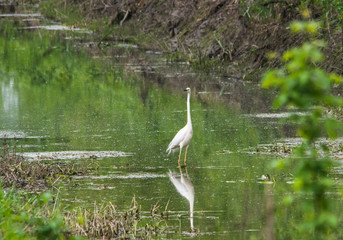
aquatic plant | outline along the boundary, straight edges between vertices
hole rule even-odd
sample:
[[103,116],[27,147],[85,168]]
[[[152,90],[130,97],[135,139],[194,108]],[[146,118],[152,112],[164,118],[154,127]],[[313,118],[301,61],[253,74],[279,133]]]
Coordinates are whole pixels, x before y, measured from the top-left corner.
[[56,186],[59,181],[65,179],[69,176],[78,175],[83,175],[91,171],[97,171],[97,164],[91,159],[83,161],[81,165],[74,162],[47,162],[41,160],[29,161],[27,160],[17,153],[17,148],[14,144],[12,151],[9,150],[9,146],[5,137],[3,140],[3,154],[0,158],[0,170],[1,182],[3,187],[10,187],[14,186],[18,188],[25,189],[32,191],[45,190],[50,187]]
[[[334,86],[342,81],[342,77],[333,73],[327,73],[317,65],[325,58],[321,50],[325,45],[323,41],[316,40],[313,38],[317,33],[321,25],[316,22],[300,22],[298,21],[291,24],[290,29],[296,33],[306,33],[310,35],[313,40],[304,43],[300,46],[289,50],[284,53],[282,58],[283,64],[281,68],[270,70],[264,76],[262,82],[262,87],[267,88],[275,88],[279,91],[274,102],[274,108],[295,108],[304,112],[304,114],[291,116],[291,120],[297,125],[297,133],[302,139],[302,145],[294,151],[297,158],[294,175],[295,179],[294,187],[295,191],[303,195],[302,204],[303,222],[298,228],[305,236],[309,236],[313,239],[326,239],[334,236],[336,227],[338,226],[338,219],[334,212],[331,200],[327,197],[327,193],[333,190],[334,185],[333,180],[330,176],[334,162],[330,159],[328,148],[324,142],[316,144],[321,136],[327,136],[331,138],[336,138],[342,128],[341,124],[327,114],[327,107],[337,107],[342,105],[342,99],[332,94],[332,90]],[[278,161],[276,165],[280,168],[292,161]],[[288,196],[286,201],[289,205],[293,200],[293,197]]]
[[143,215],[141,208],[136,202],[135,197],[133,197],[131,206],[127,211],[121,212],[110,201],[99,206],[95,202],[93,210],[82,207],[75,208],[66,213],[65,218],[66,224],[69,226],[72,233],[89,238],[108,238],[110,239],[115,238],[141,238],[145,239],[153,236],[157,236],[164,232],[167,226],[165,216],[164,218],[163,213],[158,210],[159,207],[155,205],[150,212],[150,216]]

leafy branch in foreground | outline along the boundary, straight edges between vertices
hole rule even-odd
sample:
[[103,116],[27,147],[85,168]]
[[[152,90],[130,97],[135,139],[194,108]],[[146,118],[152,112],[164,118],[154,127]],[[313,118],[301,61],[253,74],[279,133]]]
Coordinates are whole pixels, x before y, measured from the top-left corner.
[[0,239],[65,239],[68,235],[67,229],[62,216],[52,203],[52,195],[48,192],[39,195],[24,193],[25,192],[19,193],[13,190],[10,190],[6,192],[0,188]]
[[[342,106],[342,99],[332,94],[332,90],[334,86],[342,81],[342,77],[332,73],[328,73],[318,67],[318,63],[324,60],[324,56],[321,50],[325,45],[324,41],[313,40],[312,41],[303,43],[300,47],[293,48],[283,54],[283,65],[281,68],[268,71],[264,76],[262,80],[262,88],[276,88],[279,92],[273,104],[274,108],[278,109],[283,107],[290,108],[295,108],[304,112],[304,114],[290,117],[297,125],[297,133],[302,139],[302,145],[294,152],[297,158],[294,187],[295,191],[304,195],[302,206],[303,218],[303,222],[299,228],[304,234],[308,234],[313,239],[322,239],[330,237],[334,237],[334,230],[338,224],[338,220],[333,211],[331,202],[326,195],[333,187],[333,182],[329,175],[331,172],[334,162],[329,158],[328,148],[324,143],[320,143],[320,148],[316,146],[320,137],[327,136],[334,139],[342,128],[340,123],[327,115],[327,108],[332,108]],[[294,22],[291,26],[291,30],[296,33],[306,33],[315,36],[319,28],[319,23],[315,22]],[[284,165],[279,163],[278,166]]]

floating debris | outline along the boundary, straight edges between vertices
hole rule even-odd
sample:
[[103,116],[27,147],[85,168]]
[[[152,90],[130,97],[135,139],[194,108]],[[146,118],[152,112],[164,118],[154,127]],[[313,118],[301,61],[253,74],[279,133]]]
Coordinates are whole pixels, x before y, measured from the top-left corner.
[[25,137],[25,133],[20,131],[3,130],[1,130],[0,133],[0,138],[5,138],[9,139],[14,138],[23,138]]
[[108,175],[87,176],[85,175],[79,176],[75,176],[75,178],[80,179],[86,178],[87,179],[139,179],[158,178],[165,178],[166,176],[162,174],[141,173],[131,173],[133,174],[123,175],[114,175],[116,174]]
[[116,151],[60,151],[58,152],[30,152],[18,153],[18,155],[31,160],[31,161],[40,160],[64,160],[69,159],[67,160],[76,159],[87,159],[92,158],[92,159],[108,157],[108,158],[133,156],[133,154],[132,153],[128,153]]
[[30,26],[20,28],[22,29],[41,29],[53,31],[72,31],[84,33],[93,34],[93,32],[89,30],[81,28],[69,27],[70,26],[60,25],[41,25],[39,26]]
[[266,113],[248,114],[244,114],[243,116],[247,117],[264,118],[288,118],[295,115],[298,116],[303,116],[307,114],[303,112],[282,112],[280,113]]
[[280,154],[288,154],[292,152],[295,146],[294,145],[294,144],[277,143],[273,144],[259,144],[255,152],[262,153]]
[[67,179],[71,176],[88,174],[90,170],[98,169],[97,165],[91,158],[87,161],[83,161],[79,164],[72,162],[68,163],[62,162],[57,163],[40,161],[27,161],[24,157],[19,154],[16,154],[16,146],[13,147],[12,153],[10,153],[9,148],[6,142],[6,139],[3,139],[3,156],[0,156],[0,175],[3,188],[6,187],[15,186],[22,189],[27,189],[30,191],[39,191],[47,189],[48,187],[52,187],[61,180]]
[[267,184],[272,184],[276,182],[274,178],[275,177],[271,178],[269,174],[265,174],[267,175],[262,175],[261,177],[257,179],[258,181],[258,183]]
[[0,17],[44,17],[39,13],[30,13],[26,14],[20,13],[21,14],[15,13],[17,14],[13,13],[9,13],[11,14],[0,14]]

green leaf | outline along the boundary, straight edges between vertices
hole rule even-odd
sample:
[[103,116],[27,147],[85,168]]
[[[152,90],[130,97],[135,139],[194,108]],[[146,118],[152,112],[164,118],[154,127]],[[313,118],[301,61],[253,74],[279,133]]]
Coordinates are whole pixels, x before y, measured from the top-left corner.
[[338,84],[341,83],[343,79],[342,76],[332,73],[329,75],[329,77],[332,83],[333,82],[334,84]]
[[325,126],[326,132],[327,132],[329,137],[334,139],[338,137],[338,133],[341,132],[342,132],[343,128],[342,123],[334,119],[330,118],[326,118],[328,119],[325,119]]
[[289,195],[285,197],[284,197],[282,201],[283,203],[283,204],[287,205],[291,205],[293,203],[294,199],[294,197]]
[[320,27],[320,23],[312,21],[308,22],[305,26],[305,30],[310,33],[314,35],[317,34],[318,30]]
[[297,21],[295,21],[291,23],[290,26],[291,31],[295,33],[299,33],[299,32],[303,31],[304,27],[304,26],[303,22]]
[[274,109],[278,109],[287,103],[288,99],[288,96],[285,94],[280,94],[273,103],[273,107]]
[[44,203],[42,204],[47,204],[52,198],[52,194],[49,192],[45,192],[40,196],[40,200]]
[[275,87],[279,86],[282,82],[282,78],[280,76],[284,75],[283,74],[282,70],[271,70],[264,74],[263,78],[262,79],[262,88],[266,88]]

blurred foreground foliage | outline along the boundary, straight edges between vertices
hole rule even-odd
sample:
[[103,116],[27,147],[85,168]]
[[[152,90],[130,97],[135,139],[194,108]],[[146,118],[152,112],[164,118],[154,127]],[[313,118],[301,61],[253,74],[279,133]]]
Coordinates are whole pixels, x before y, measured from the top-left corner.
[[[48,192],[39,195],[20,192],[13,190],[5,191],[0,187],[0,237],[3,239],[65,239],[68,235],[67,228],[64,223],[64,217],[58,210],[54,204],[52,194]],[[74,236],[67,239],[77,239]]]
[[[303,237],[306,236],[312,239],[335,239],[335,231],[338,225],[338,218],[333,211],[331,201],[326,194],[333,191],[334,183],[330,174],[335,163],[329,156],[328,147],[319,141],[322,136],[333,138],[337,137],[342,130],[342,124],[329,116],[328,109],[342,106],[342,99],[332,94],[333,87],[337,84],[341,83],[342,77],[333,73],[329,73],[318,67],[318,63],[324,60],[324,56],[321,50],[325,43],[314,38],[320,28],[320,24],[316,22],[302,22],[298,21],[291,24],[290,28],[295,33],[305,33],[311,35],[310,41],[302,44],[301,46],[293,48],[285,52],[282,57],[283,65],[281,68],[271,70],[265,73],[262,82],[262,88],[274,88],[278,90],[278,94],[274,102],[274,108],[280,108],[295,109],[304,113],[292,116],[291,119],[297,126],[297,133],[302,139],[302,145],[295,151],[296,165],[294,187],[295,191],[303,195],[303,203],[301,208],[303,213],[303,220],[301,225],[295,227],[301,232]],[[276,165],[282,168],[285,162],[278,161]],[[294,200],[289,196],[286,202],[289,204]]]

